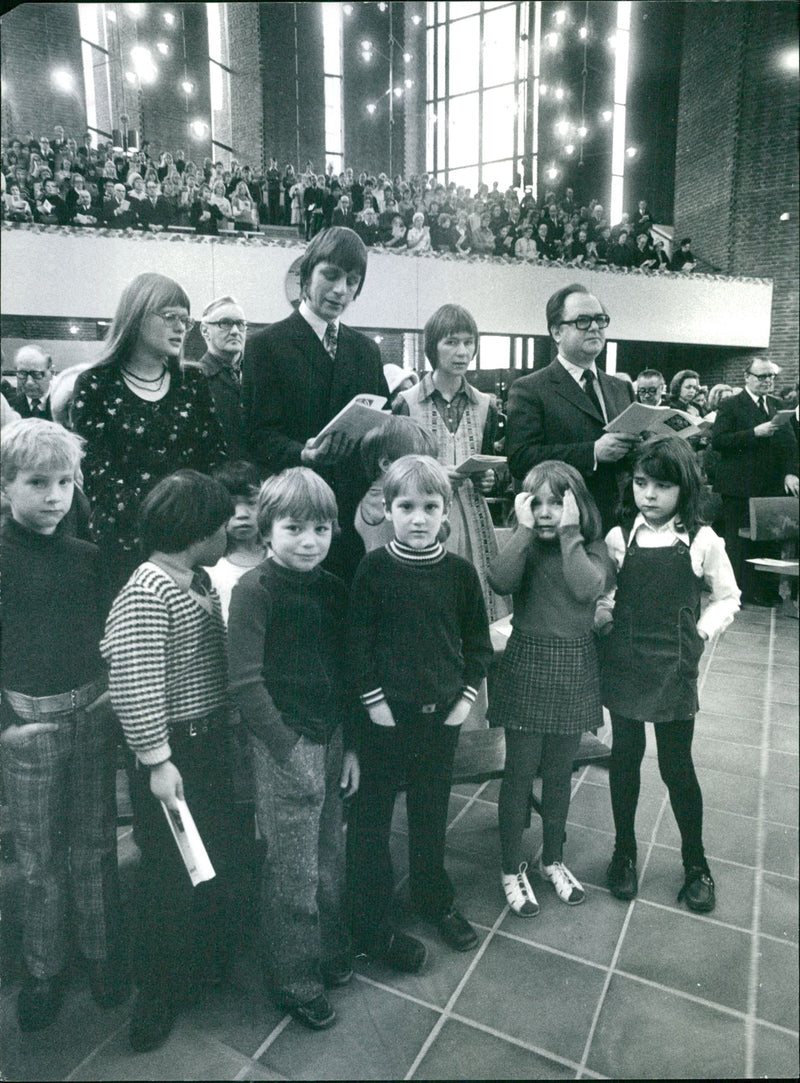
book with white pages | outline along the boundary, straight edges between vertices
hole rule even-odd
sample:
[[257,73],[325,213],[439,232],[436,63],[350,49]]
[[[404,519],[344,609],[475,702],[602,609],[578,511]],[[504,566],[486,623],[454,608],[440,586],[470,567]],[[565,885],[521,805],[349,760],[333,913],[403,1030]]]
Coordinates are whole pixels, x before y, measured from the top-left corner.
[[478,473],[482,473],[488,470],[506,464],[506,456],[475,454],[460,463],[456,465],[455,469],[457,473],[467,476]]
[[659,436],[677,436],[688,438],[699,435],[701,431],[699,424],[700,420],[683,411],[668,407],[655,407],[636,402],[630,405],[620,414],[605,425],[605,431],[639,436],[644,440]]
[[387,401],[385,397],[366,393],[357,395],[330,420],[313,440],[312,448],[318,448],[328,434],[342,433],[354,440],[359,440],[372,429],[383,424],[393,415],[382,409]]
[[176,808],[169,808],[162,800],[161,804],[171,831],[193,886],[214,878],[216,874],[186,801],[178,799]]

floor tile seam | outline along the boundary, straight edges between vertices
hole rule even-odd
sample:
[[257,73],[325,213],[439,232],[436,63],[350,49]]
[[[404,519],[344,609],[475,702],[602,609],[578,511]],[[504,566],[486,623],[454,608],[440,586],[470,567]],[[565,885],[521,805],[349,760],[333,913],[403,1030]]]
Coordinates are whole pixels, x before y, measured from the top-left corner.
[[758,937],[762,940],[768,940],[773,943],[783,945],[797,949],[800,945],[797,940],[793,940],[789,937],[781,937],[775,934],[769,933],[765,933],[763,930],[759,932]]
[[[591,1022],[582,1053],[580,1075],[587,1066],[594,1038],[612,979],[616,971],[617,965],[632,917],[635,903],[631,900],[621,926],[610,962],[607,968],[601,992]],[[653,827],[650,845],[642,869],[643,873],[646,869],[652,849],[653,840],[662,820],[667,801],[667,794],[663,799]]]
[[[254,1068],[263,1070],[266,1066],[257,1060],[212,1034],[207,1033],[188,1021],[188,1025],[201,1034],[204,1041],[211,1044],[221,1053],[243,1062],[233,1078],[238,1079],[243,1078],[243,1074]],[[282,1079],[288,1078],[277,1072],[273,1072]]]
[[[685,991],[625,970],[616,970],[616,975],[653,988],[664,993],[676,995],[680,998],[712,1009],[734,1018],[745,1023],[748,1017],[744,1011],[699,996]],[[800,1031],[773,1022],[757,1015],[753,1020],[756,1025],[761,1025],[794,1039],[800,1038]]]
[[450,830],[467,812],[473,805],[485,787],[489,785],[489,780],[482,783],[477,791],[473,794],[468,796],[464,795],[455,795],[466,798],[465,803],[463,807],[446,826],[445,833],[447,834]]
[[[766,833],[763,819],[766,807],[766,784],[769,761],[768,747],[771,716],[770,696],[764,695],[761,722],[761,746],[758,800],[758,814],[755,845],[756,869],[752,915],[749,970],[747,994],[747,1009],[745,1023],[745,1074],[749,1079],[753,1077],[755,1057],[755,1021],[757,1008],[760,965],[760,944],[759,939],[763,893],[763,865],[766,842]],[[770,616],[770,633],[766,671],[766,686],[768,691],[772,683],[772,668],[775,633],[775,616],[774,611]]]
[[490,944],[500,924],[504,919],[509,909],[507,905],[501,912],[489,932],[472,957],[464,973],[451,994],[439,1018],[435,1023],[407,1072],[404,1078],[411,1079],[441,1031],[447,1020],[451,1016],[453,1008]]
[[[722,864],[727,865],[750,872],[757,872],[756,867],[724,857],[713,855],[714,864]],[[679,846],[661,842],[654,842],[653,848],[680,854],[681,850]],[[765,869],[764,873],[770,876],[776,876],[794,883],[798,881],[797,877],[771,870]],[[584,879],[583,882],[601,890],[607,890],[604,886]],[[774,826],[788,826],[786,825],[778,824]],[[572,825],[576,827],[585,825]]]
[[86,1055],[81,1060],[69,1073],[64,1076],[65,1080],[69,1081],[77,1078],[78,1073],[89,1064],[89,1062],[122,1033],[129,1024],[130,1020],[127,1016],[126,1019],[116,1027]]
[[284,1031],[291,1021],[291,1016],[288,1012],[273,1028],[261,1044],[249,1059],[254,1062],[260,1063],[260,1059],[264,1054]]
[[354,980],[389,993],[400,998],[437,1013],[441,1013],[444,1008],[406,991],[397,988],[373,978],[359,972],[355,972],[353,981]]
[[606,972],[611,964],[605,964],[579,956],[548,944],[537,941],[527,939],[520,935],[505,929],[498,929],[496,935],[499,938],[507,939],[541,951],[547,954],[551,955],[586,966],[592,969]]
[[[456,1012],[451,1012],[450,1019],[470,1028],[489,1035],[577,1072],[580,1067],[578,1062],[562,1055],[530,1043],[473,1019]],[[592,1073],[592,1078],[603,1079],[610,1078],[599,1073]]]
[[649,907],[677,915],[703,925],[711,925],[739,933],[748,937],[752,936],[752,928],[738,925],[720,919],[709,914],[696,913],[686,909],[682,909],[638,895],[635,902]]

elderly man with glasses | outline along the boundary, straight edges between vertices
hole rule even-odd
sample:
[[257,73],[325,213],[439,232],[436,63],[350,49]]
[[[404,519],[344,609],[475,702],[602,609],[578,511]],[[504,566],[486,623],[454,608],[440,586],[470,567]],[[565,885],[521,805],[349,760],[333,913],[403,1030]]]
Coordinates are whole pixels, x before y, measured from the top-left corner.
[[[772,605],[778,598],[771,576],[768,589],[760,585],[758,576],[745,563],[746,542],[739,536],[739,529],[749,523],[749,497],[798,495],[797,446],[792,428],[775,423],[775,414],[783,405],[773,394],[775,378],[781,369],[766,357],[754,355],[745,369],[743,390],[720,402],[712,432],[712,447],[721,456],[715,477],[714,489],[722,496],[724,528],[723,534],[729,556],[745,601],[759,605]],[[749,543],[753,555],[779,556],[774,543],[768,543],[756,553],[756,544]]]
[[17,383],[17,392],[9,404],[23,418],[31,417],[52,420],[49,398],[49,391],[54,372],[52,358],[40,346],[31,344],[21,347],[17,352],[15,359]]
[[199,366],[203,371],[213,398],[217,416],[225,434],[229,457],[233,459],[242,459],[247,457],[245,452],[241,408],[242,356],[244,351],[247,326],[244,311],[234,297],[227,295],[214,300],[204,309],[200,323],[200,330],[208,349],[199,362]]
[[611,527],[620,485],[624,477],[623,459],[638,440],[638,436],[604,432],[604,426],[632,403],[632,386],[598,369],[595,361],[605,346],[605,331],[611,320],[600,301],[580,284],[569,285],[554,293],[546,304],[547,325],[558,355],[547,368],[514,381],[509,392],[506,448],[511,474],[520,482],[534,465],[549,459],[563,460],[578,469],[599,507],[605,531]]
[[635,383],[637,400],[644,405],[653,406],[661,406],[665,388],[665,379],[660,371],[650,368],[645,368],[638,376]]

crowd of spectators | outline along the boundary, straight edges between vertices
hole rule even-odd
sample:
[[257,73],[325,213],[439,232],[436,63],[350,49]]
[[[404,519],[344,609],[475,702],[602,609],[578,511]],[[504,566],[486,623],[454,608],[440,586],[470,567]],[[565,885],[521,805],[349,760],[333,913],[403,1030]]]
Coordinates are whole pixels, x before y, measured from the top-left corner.
[[187,158],[183,149],[151,156],[147,143],[127,153],[86,133],[80,144],[57,126],[52,138],[28,136],[4,141],[2,148],[2,216],[9,221],[85,227],[152,230],[182,228],[213,235],[225,230],[257,231],[263,226],[293,227],[307,241],[324,228],[335,225],[354,228],[367,246],[420,253],[427,251],[498,256],[513,260],[593,266],[604,265],[646,272],[691,271],[698,265],[688,238],[682,240],[671,258],[662,240],[653,234],[653,220],[645,201],[612,225],[604,207],[594,198],[584,205],[577,204],[573,189],[567,187],[559,198],[553,190],[537,200],[531,190],[480,184],[475,192],[452,181],[445,186],[432,174],[404,176],[371,175],[348,168],[337,174],[330,162],[324,172],[317,172],[310,160],[300,172],[290,163],[281,171],[274,157],[265,171],[256,171],[232,158],[229,165],[206,158],[199,164]]

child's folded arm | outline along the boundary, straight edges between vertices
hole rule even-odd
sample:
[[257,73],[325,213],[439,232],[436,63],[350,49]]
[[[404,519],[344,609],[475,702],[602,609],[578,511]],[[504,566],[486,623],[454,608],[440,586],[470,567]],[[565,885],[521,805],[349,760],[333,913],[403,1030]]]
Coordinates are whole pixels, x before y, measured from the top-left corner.
[[239,708],[243,722],[251,732],[266,744],[277,761],[285,760],[299,739],[299,734],[285,723],[264,682],[263,663],[266,636],[271,609],[268,596],[257,584],[239,582],[233,589],[229,614],[228,637],[229,681],[230,695]]
[[489,584],[495,592],[501,595],[513,594],[519,590],[522,584],[528,552],[533,535],[532,529],[518,525],[503,549],[494,556],[490,562],[487,577]]

